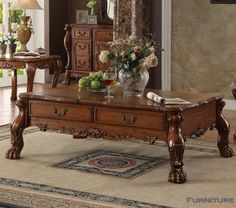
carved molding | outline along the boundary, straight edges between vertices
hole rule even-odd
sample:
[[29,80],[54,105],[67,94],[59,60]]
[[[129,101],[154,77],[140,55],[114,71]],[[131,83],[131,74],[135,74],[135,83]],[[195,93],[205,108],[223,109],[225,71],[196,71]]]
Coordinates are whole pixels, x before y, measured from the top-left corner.
[[93,127],[89,129],[84,129],[81,131],[77,133],[75,133],[73,137],[76,139],[83,139],[88,137],[95,138],[103,138],[101,137],[108,135],[106,134],[108,133],[104,132],[98,128],[97,127]]
[[71,134],[73,135],[75,132],[75,131],[72,127],[72,129],[64,127],[59,128],[61,129],[56,130],[58,133]]
[[[0,68],[7,69],[13,69],[17,68],[13,65],[6,62],[0,64]],[[22,66],[24,66],[23,64]]]
[[[55,129],[53,130],[59,133],[70,134],[74,134],[75,132],[76,131],[72,128],[61,127],[57,129]],[[41,131],[45,132],[46,131],[50,129],[48,126],[48,124],[41,123],[38,123],[34,125],[37,126],[40,130]]]
[[45,131],[49,130],[47,128],[47,124],[39,123],[34,125],[37,126],[40,130],[41,131],[45,132]]

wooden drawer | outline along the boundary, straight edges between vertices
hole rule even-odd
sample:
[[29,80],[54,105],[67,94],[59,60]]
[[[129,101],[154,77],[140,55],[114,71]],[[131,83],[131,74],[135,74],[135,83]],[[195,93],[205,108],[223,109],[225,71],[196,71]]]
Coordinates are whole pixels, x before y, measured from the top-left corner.
[[119,109],[99,108],[95,108],[95,123],[106,124],[117,125],[126,126],[130,126],[134,127],[152,129],[161,130],[165,129],[165,123],[164,121],[165,117],[163,113],[156,112],[140,111],[129,110]]
[[91,37],[91,29],[83,28],[74,28],[72,34],[72,38],[88,39],[92,38]]
[[93,111],[91,106],[85,106],[70,104],[60,104],[52,102],[51,102],[30,101],[29,105],[29,113],[31,117],[37,117],[61,119],[79,121],[83,121],[90,122],[93,120],[92,117],[92,113]]
[[97,40],[101,40],[105,41],[106,40],[108,41],[113,39],[113,34],[112,30],[106,29],[94,29],[93,34],[93,39]]

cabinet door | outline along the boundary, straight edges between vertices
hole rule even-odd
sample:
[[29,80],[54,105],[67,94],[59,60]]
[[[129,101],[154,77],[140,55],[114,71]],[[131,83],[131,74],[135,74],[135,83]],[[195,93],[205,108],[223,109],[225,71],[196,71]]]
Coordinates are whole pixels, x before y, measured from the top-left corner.
[[109,50],[109,44],[108,46],[107,41],[94,41],[94,50],[93,63],[94,71],[99,71],[99,70],[103,71],[107,70],[107,69],[106,65],[101,63],[99,59],[100,52],[103,50]]
[[89,40],[83,40],[73,39],[72,42],[72,66],[74,70],[91,70],[91,41]]

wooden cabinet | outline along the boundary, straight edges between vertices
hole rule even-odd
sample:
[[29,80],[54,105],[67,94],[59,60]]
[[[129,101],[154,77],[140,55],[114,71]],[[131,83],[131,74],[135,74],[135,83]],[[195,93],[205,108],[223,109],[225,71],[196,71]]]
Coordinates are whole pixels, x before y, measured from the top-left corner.
[[97,71],[107,69],[105,65],[99,62],[99,55],[101,50],[109,49],[109,47],[107,43],[113,39],[113,25],[88,25],[70,24],[65,25],[66,34],[64,40],[64,44],[67,55],[67,62],[65,80],[65,84],[69,84],[70,77],[75,77],[75,78],[87,75],[92,71]]

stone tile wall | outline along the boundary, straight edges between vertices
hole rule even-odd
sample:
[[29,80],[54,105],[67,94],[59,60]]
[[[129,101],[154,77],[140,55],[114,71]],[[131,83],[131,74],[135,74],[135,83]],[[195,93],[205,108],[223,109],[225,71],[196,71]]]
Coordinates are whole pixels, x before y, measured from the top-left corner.
[[177,90],[186,90],[200,92],[217,92],[223,95],[227,98],[232,98],[230,89],[230,85],[236,73],[236,4],[210,4],[210,0],[173,0],[172,23],[172,89]]

